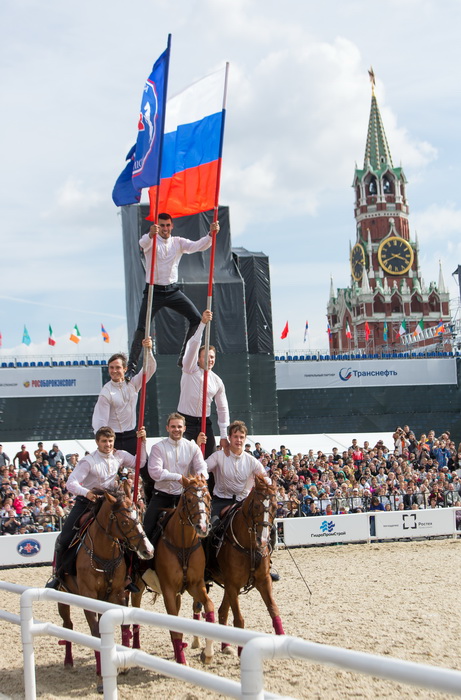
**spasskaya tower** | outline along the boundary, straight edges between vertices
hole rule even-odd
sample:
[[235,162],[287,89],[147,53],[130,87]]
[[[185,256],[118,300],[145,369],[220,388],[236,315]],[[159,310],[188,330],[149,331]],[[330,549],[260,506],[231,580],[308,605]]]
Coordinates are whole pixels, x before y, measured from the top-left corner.
[[402,167],[394,167],[375,93],[374,71],[370,70],[372,89],[371,105],[363,168],[356,168],[353,183],[355,199],[354,210],[356,225],[355,239],[350,248],[350,267],[351,279],[349,287],[335,290],[332,281],[327,311],[330,333],[330,351],[341,351],[362,349],[368,352],[383,350],[391,346],[399,349],[432,344],[444,336],[445,326],[450,322],[449,297],[440,265],[437,285],[434,281],[426,286],[419,265],[419,247],[417,237],[411,235],[409,223],[409,209],[406,189],[407,181]]

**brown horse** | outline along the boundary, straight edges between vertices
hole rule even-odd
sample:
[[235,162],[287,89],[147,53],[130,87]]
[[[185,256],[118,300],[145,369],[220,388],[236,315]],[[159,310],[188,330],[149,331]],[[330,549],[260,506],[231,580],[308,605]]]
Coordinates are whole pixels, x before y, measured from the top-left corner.
[[[267,483],[263,476],[256,474],[254,487],[240,507],[234,508],[230,515],[219,550],[209,563],[212,579],[224,588],[224,596],[218,612],[219,623],[226,625],[230,606],[232,610],[234,626],[244,628],[244,620],[240,610],[238,597],[241,592],[247,592],[253,588],[257,589],[262,597],[269,613],[276,634],[284,634],[279,611],[273,596],[270,572],[270,560],[271,550],[270,537],[276,510],[276,486]],[[222,650],[231,654],[229,645],[222,643]]]
[[[122,490],[100,491],[101,499],[94,509],[94,519],[81,536],[81,541],[76,557],[76,575],[68,574],[63,575],[61,590],[76,594],[121,605],[127,605],[127,593],[125,589],[127,570],[124,553],[128,549],[134,551],[143,559],[153,558],[153,548],[146,536],[138,517],[137,510],[131,499],[130,488],[126,480]],[[85,615],[93,636],[99,637],[99,621],[96,613],[85,610]],[[65,628],[73,629],[69,605],[59,603],[58,608]],[[61,642],[65,644],[66,650],[64,665],[68,667],[73,665],[71,642]],[[95,652],[98,681],[98,690],[102,692],[102,684],[99,652]],[[122,626],[122,644],[129,646],[130,626]]]
[[[207,593],[204,579],[205,555],[201,540],[208,535],[210,528],[210,497],[205,477],[201,476],[189,477],[189,484],[185,489],[176,508],[167,522],[155,548],[153,567],[158,577],[167,614],[178,616],[180,610],[182,593],[187,590],[193,599],[194,619],[199,619],[202,606],[205,612],[205,619],[210,622],[214,622],[214,605]],[[175,658],[178,663],[186,664],[182,633],[170,632],[174,650]],[[203,663],[211,663],[213,652],[212,640],[206,640],[206,646],[201,655]]]

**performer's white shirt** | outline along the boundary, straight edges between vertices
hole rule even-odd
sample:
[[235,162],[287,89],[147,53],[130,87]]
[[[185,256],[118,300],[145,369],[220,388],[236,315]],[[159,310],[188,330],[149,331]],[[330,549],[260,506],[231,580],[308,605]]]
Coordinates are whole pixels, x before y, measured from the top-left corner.
[[[178,282],[178,265],[183,254],[189,254],[206,250],[212,245],[212,237],[207,235],[195,241],[177,236],[171,236],[166,239],[157,234],[156,255],[156,261],[154,273],[154,284],[165,286]],[[144,253],[146,260],[146,282],[150,284],[150,275],[152,256],[152,250],[153,244],[149,234],[144,234],[140,239],[139,243]]]
[[[96,450],[92,453],[82,458],[75,467],[69,476],[66,484],[68,491],[77,496],[86,496],[87,493],[94,488],[107,489],[113,487],[118,471],[120,467],[126,467],[135,468],[136,457],[125,451],[121,450],[114,450],[109,454],[102,453]],[[145,443],[143,440],[141,454],[141,465],[145,462],[147,456],[146,451]]]
[[[136,410],[138,395],[142,385],[142,370],[129,382],[115,382],[111,380],[105,384],[100,393],[93,412],[92,426],[95,433],[101,427],[106,426],[110,427],[117,433],[135,430],[137,422]],[[156,361],[151,352],[148,352],[147,381],[152,377],[156,370]]]
[[183,438],[176,440],[167,438],[153,445],[150,454],[148,464],[149,475],[155,480],[155,488],[163,492],[174,495],[179,495],[184,491],[180,481],[182,476],[187,476],[190,472],[194,475],[201,474],[208,478],[207,466],[200,449],[194,441],[190,441]]
[[[180,394],[178,409],[178,413],[201,418],[202,412],[204,370],[199,367],[198,358],[205,324],[200,323],[195,333],[188,341],[183,358]],[[218,424],[221,438],[227,438],[227,428],[229,424],[229,409],[224,385],[220,377],[212,371],[208,371],[206,417],[210,416],[212,399],[215,400],[218,418]]]
[[233,498],[235,495],[237,502],[246,498],[254,484],[254,476],[256,473],[264,476],[267,483],[271,483],[262,464],[252,455],[244,451],[239,455],[235,455],[231,450],[228,457],[222,449],[214,453],[207,458],[206,462],[208,471],[214,473],[215,483],[213,494],[221,498]]

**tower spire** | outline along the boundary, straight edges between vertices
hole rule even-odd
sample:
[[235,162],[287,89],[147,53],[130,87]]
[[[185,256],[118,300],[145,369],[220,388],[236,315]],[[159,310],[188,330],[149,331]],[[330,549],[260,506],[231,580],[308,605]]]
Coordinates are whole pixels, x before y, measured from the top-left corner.
[[366,145],[364,161],[364,170],[369,162],[374,171],[382,170],[384,166],[389,166],[393,168],[392,159],[383,124],[375,93],[375,76],[372,68],[370,68],[369,73],[372,89],[372,97]]

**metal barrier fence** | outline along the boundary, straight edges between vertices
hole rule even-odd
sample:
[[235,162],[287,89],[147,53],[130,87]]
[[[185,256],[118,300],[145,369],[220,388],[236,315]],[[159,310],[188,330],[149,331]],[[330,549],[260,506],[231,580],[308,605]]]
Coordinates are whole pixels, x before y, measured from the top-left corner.
[[[253,700],[274,699],[282,696],[264,691],[263,660],[272,658],[307,659],[347,670],[461,696],[461,672],[407,661],[310,642],[287,636],[279,637],[258,632],[154,613],[134,608],[128,608],[48,589],[28,588],[0,580],[0,589],[21,595],[20,616],[0,609],[0,619],[21,626],[23,649],[25,700],[36,700],[34,640],[37,636],[49,635],[84,645],[101,653],[101,666],[105,700],[117,700],[117,669],[138,665],[231,697]],[[123,624],[143,624],[195,635],[242,646],[240,683],[206,672],[168,661],[141,651],[115,644],[115,628]],[[65,603],[100,613],[100,639],[46,622],[33,620],[33,602],[46,601]]]

